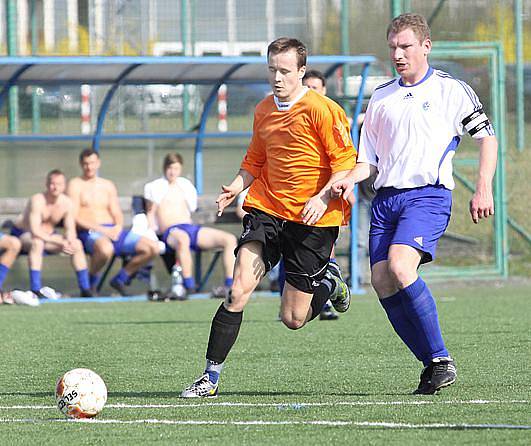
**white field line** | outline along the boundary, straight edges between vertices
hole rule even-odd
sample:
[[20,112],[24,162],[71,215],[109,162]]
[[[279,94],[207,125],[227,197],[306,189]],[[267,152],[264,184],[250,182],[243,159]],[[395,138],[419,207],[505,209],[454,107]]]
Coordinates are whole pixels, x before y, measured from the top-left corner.
[[401,423],[387,422],[375,422],[363,421],[359,422],[349,421],[320,420],[306,421],[272,421],[256,420],[234,421],[198,420],[179,420],[157,419],[120,420],[114,419],[89,419],[81,420],[55,419],[7,418],[0,418],[0,423],[30,423],[34,424],[57,423],[111,424],[116,425],[135,425],[144,424],[167,425],[207,425],[249,426],[253,425],[268,426],[305,425],[332,426],[380,427],[395,429],[453,429],[457,430],[476,429],[502,429],[531,430],[531,425],[491,424],[458,424],[444,423],[422,424]]
[[[471,405],[518,404],[530,404],[529,400],[447,400],[443,401],[423,400],[401,401],[350,401],[328,402],[306,402],[288,403],[284,402],[274,403],[254,403],[232,402],[211,402],[191,403],[169,404],[127,404],[123,403],[107,404],[105,408],[122,409],[171,409],[184,408],[207,407],[275,407],[279,409],[298,409],[316,407],[347,406],[399,406],[442,405]],[[28,410],[44,410],[53,409],[57,406],[51,405],[1,405],[0,410],[13,410],[17,409]]]

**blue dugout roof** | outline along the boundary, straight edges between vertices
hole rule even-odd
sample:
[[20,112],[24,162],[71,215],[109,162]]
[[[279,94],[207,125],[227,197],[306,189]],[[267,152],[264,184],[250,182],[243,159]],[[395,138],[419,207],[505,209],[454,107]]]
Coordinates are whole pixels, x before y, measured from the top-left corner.
[[[266,59],[260,56],[246,56],[230,57],[214,56],[192,57],[171,56],[157,57],[88,56],[84,57],[3,57],[0,64],[0,85],[5,86],[9,84],[23,85],[78,84],[113,84],[117,82],[124,84],[214,84],[223,79],[224,83],[260,83],[267,82]],[[327,76],[331,75],[339,66],[347,64],[370,64],[376,59],[372,56],[309,56],[308,66],[321,71]]]
[[[194,173],[196,186],[199,193],[203,193],[203,160],[202,149],[205,138],[238,137],[251,137],[249,132],[206,133],[206,123],[210,111],[217,98],[217,91],[222,84],[267,83],[266,57],[257,56],[245,56],[233,57],[211,56],[197,57],[175,56],[153,57],[101,56],[70,57],[3,57],[0,62],[0,109],[5,101],[12,86],[78,85],[85,84],[110,86],[98,113],[97,125],[93,135],[54,135],[18,134],[0,135],[0,141],[43,140],[92,140],[92,147],[99,151],[101,139],[195,139]],[[120,85],[142,85],[146,84],[184,84],[213,85],[205,102],[198,128],[192,132],[182,133],[105,134],[103,128],[111,100]],[[351,113],[347,112],[352,118],[351,136],[357,146],[358,130],[357,117],[361,110],[366,78],[371,64],[376,57],[368,55],[349,56],[345,55],[308,56],[307,67],[320,71],[328,78],[339,68],[346,65],[361,65],[361,79],[357,100]],[[350,277],[358,277],[357,246],[357,231],[351,231],[350,244]],[[352,212],[351,227],[357,227],[357,212]],[[357,280],[352,282],[351,289],[358,290]]]

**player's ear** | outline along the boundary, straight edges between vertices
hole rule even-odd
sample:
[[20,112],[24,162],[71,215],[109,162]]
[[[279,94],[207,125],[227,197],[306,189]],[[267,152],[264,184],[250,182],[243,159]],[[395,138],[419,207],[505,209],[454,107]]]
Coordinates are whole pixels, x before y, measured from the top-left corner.
[[306,66],[303,66],[299,68],[299,71],[298,76],[299,80],[302,80],[306,72]]

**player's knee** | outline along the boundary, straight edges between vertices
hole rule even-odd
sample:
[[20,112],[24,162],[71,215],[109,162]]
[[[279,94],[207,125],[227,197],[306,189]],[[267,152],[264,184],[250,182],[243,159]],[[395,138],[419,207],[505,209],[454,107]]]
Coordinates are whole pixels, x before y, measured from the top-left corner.
[[112,244],[110,243],[102,243],[98,244],[94,244],[94,254],[106,259],[110,259],[114,254],[114,248]]
[[31,250],[35,252],[36,251],[43,251],[44,249],[44,241],[41,239],[37,238],[33,238],[31,242]]
[[305,325],[305,320],[301,320],[291,317],[287,317],[283,314],[281,318],[283,324],[288,328],[291,330],[297,330],[301,328]]
[[18,254],[22,248],[22,242],[16,237],[10,237],[7,239],[7,243],[6,250],[13,252],[13,253]]
[[408,268],[408,265],[398,259],[396,260],[389,260],[389,274],[394,283],[397,287],[402,288],[408,284],[411,280],[412,274],[413,276],[416,274],[415,270],[411,272],[411,268]]
[[225,237],[224,242],[225,246],[230,249],[235,249],[235,248],[237,245],[237,240],[235,236],[233,234],[227,233]]
[[371,284],[379,297],[386,297],[394,293],[395,287],[394,282],[387,271],[380,270],[372,271],[371,278]]

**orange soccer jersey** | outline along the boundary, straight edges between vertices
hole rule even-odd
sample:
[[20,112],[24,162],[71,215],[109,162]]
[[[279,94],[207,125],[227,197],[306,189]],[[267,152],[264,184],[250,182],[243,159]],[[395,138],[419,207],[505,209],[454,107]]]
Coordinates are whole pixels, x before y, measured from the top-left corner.
[[[356,153],[349,132],[349,124],[343,109],[333,101],[309,89],[304,95],[287,110],[278,110],[272,95],[260,102],[255,110],[252,139],[241,167],[255,177],[243,205],[245,209],[254,208],[286,220],[302,223],[302,211],[307,201],[321,190],[329,180],[332,173],[354,168]],[[348,221],[350,210],[349,205],[341,199],[330,200],[328,209],[315,226],[340,226]]]

